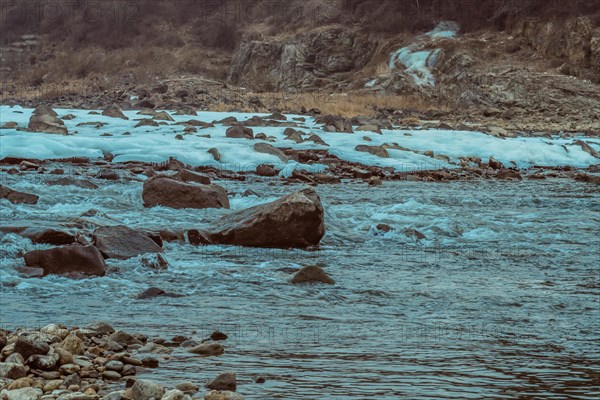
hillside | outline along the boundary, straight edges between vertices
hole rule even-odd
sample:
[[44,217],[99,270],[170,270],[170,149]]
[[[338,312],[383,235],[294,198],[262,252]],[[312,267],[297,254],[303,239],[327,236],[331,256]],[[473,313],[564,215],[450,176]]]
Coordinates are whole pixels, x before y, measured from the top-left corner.
[[[561,130],[600,131],[599,111],[600,107],[600,4],[596,1],[485,1],[475,4],[465,0],[450,2],[427,0],[394,1],[380,0],[293,1],[289,2],[223,0],[219,2],[181,0],[91,3],[86,1],[25,1],[9,5],[0,32],[2,38],[2,98],[4,103],[43,102],[66,106],[95,107],[115,102],[128,109],[144,98],[157,106],[168,108],[190,106],[198,109],[267,111],[277,109],[299,112],[301,107],[350,116],[359,114],[394,115],[403,110],[401,117],[482,123],[508,130]],[[452,25],[452,36],[427,34]]]

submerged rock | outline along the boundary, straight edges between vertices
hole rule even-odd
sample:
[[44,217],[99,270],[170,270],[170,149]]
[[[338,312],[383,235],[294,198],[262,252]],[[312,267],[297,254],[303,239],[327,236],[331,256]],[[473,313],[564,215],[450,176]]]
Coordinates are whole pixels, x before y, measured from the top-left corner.
[[256,247],[289,248],[294,247],[304,248],[313,245],[317,245],[325,234],[324,217],[324,211],[318,194],[312,188],[307,188],[283,197],[273,202],[257,206],[230,214],[217,221],[214,228],[208,235],[211,241],[216,244],[226,244]]
[[295,284],[316,283],[335,284],[335,282],[321,267],[317,266],[305,266],[292,277],[290,283]]
[[66,135],[68,131],[62,120],[57,116],[56,112],[49,107],[40,104],[34,111],[29,121],[28,129],[34,132],[50,133],[55,134],[61,134]]
[[6,199],[14,204],[37,204],[39,196],[31,194],[20,192],[3,185],[0,185],[0,198]]
[[44,275],[55,274],[82,273],[88,275],[105,276],[106,265],[103,256],[95,246],[87,246],[71,245],[45,250],[36,250],[26,253],[24,257],[26,264],[30,267],[38,267],[44,269]]
[[122,225],[120,226],[107,226],[98,228],[94,231],[93,240],[95,245],[104,257],[125,260],[142,254],[151,253],[158,253],[162,251],[162,248],[146,235]]
[[175,179],[163,176],[155,176],[144,183],[142,195],[145,207],[164,206],[177,209],[190,208],[202,209],[203,208],[230,208],[229,200],[225,189],[217,185],[203,185],[192,183],[182,182]]
[[273,155],[279,158],[282,162],[287,163],[289,159],[288,158],[283,151],[267,143],[259,142],[261,143],[257,143],[254,145],[254,149],[256,152],[263,153]]

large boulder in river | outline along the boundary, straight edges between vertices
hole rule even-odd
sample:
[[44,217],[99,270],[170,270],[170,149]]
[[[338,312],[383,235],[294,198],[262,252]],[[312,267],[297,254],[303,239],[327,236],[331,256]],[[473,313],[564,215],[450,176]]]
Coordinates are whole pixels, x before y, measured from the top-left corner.
[[94,232],[93,236],[94,244],[105,258],[112,258],[124,260],[143,254],[150,253],[159,253],[163,249],[149,237],[146,235],[122,225],[120,226],[105,226],[97,228]]
[[88,275],[104,276],[106,267],[104,259],[98,249],[92,245],[88,246],[70,245],[44,250],[36,250],[28,252],[23,256],[28,267],[42,268],[44,271],[44,275],[55,274],[82,273]]
[[35,132],[51,133],[56,134],[67,134],[68,131],[62,120],[57,116],[56,112],[49,107],[48,106],[40,105],[34,111],[31,117],[28,125],[28,129]]
[[226,190],[218,185],[204,185],[193,183],[185,182],[165,176],[158,175],[151,178],[144,183],[142,196],[145,207],[163,206],[177,209],[190,208],[200,209],[205,208],[230,208]]
[[324,235],[325,231],[324,220],[324,211],[318,194],[312,188],[307,188],[281,198],[273,202],[252,207],[226,216],[217,221],[214,230],[208,234],[212,243],[219,244],[227,244],[253,247],[282,248],[298,247],[303,248],[318,244]]

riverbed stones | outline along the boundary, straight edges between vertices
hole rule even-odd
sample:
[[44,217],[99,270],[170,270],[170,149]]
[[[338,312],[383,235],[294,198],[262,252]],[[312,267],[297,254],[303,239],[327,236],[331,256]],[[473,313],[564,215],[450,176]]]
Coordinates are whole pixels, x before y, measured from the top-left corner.
[[311,188],[307,188],[283,197],[273,202],[260,205],[230,214],[217,221],[214,228],[208,235],[211,241],[216,244],[227,244],[254,247],[279,248],[304,248],[318,244],[325,233],[324,212],[319,195]]
[[37,195],[20,192],[3,185],[0,185],[0,198],[6,199],[13,204],[37,204],[39,197]]
[[27,266],[32,267],[42,268],[45,275],[54,274],[59,274],[80,273],[93,276],[105,276],[106,265],[104,259],[98,249],[93,246],[89,246],[69,245],[45,250],[34,250],[25,254],[24,257]]
[[126,226],[121,225],[117,226],[106,226],[98,228],[94,231],[93,236],[94,244],[102,254],[106,258],[125,260],[142,254],[153,253],[160,253],[163,249],[146,235],[136,231]]
[[59,355],[55,353],[44,355],[38,355],[33,355],[27,359],[26,364],[30,366],[31,368],[39,370],[47,371],[53,369],[57,364],[59,360]]
[[225,391],[230,391],[235,392],[237,387],[236,380],[236,374],[232,372],[220,373],[217,377],[210,380],[205,386],[209,389]]
[[212,390],[204,396],[204,400],[244,400],[243,396],[237,393],[229,391],[222,391]]
[[381,158],[389,158],[389,154],[387,150],[383,147],[379,146],[357,145],[355,148],[356,151],[361,152],[366,152]]
[[33,355],[46,355],[50,351],[50,347],[47,343],[40,341],[34,340],[21,336],[17,338],[14,347],[14,351],[22,355],[25,360],[26,360]]
[[74,355],[83,355],[85,350],[84,342],[79,338],[75,332],[71,332],[60,344],[60,347],[66,351]]
[[165,389],[159,384],[151,381],[143,379],[140,379],[135,382],[131,388],[131,392],[133,396],[133,400],[154,400],[161,399],[165,393]]
[[193,208],[197,209],[210,208],[230,208],[229,200],[225,189],[217,185],[202,185],[194,183],[183,182],[169,177],[157,175],[144,183],[142,196],[145,207],[163,206],[178,209]]
[[34,111],[29,121],[28,128],[31,131],[36,132],[67,135],[68,131],[63,121],[57,116],[56,112],[49,107],[44,105],[39,105]]
[[27,376],[28,371],[28,367],[19,363],[5,362],[0,362],[0,378],[14,379],[18,379]]
[[335,282],[321,267],[317,266],[306,266],[296,273],[290,281],[293,284],[305,284],[314,283],[335,284]]
[[43,394],[42,389],[37,388],[26,387],[28,388],[23,388],[12,390],[4,390],[0,391],[0,399],[5,400],[36,400],[40,399]]

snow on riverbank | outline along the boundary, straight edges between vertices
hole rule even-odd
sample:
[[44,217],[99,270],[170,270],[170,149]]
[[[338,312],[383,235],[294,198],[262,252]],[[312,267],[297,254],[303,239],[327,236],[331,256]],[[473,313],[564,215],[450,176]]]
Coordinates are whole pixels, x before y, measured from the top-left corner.
[[[59,116],[73,114],[75,119],[64,121],[69,131],[69,136],[31,132],[15,129],[0,129],[0,158],[9,157],[52,159],[75,157],[101,158],[104,151],[115,155],[113,162],[139,161],[150,162],[163,162],[171,156],[194,166],[209,165],[224,169],[238,171],[254,171],[257,165],[264,163],[276,165],[287,176],[295,168],[308,169],[313,172],[323,171],[324,165],[302,165],[292,161],[286,165],[276,156],[255,151],[253,146],[262,140],[235,139],[224,136],[228,127],[216,123],[214,128],[199,129],[196,133],[184,135],[185,126],[174,124],[192,119],[210,122],[233,116],[242,121],[261,114],[201,112],[196,116],[180,116],[170,113],[175,121],[158,127],[135,127],[139,119],[148,118],[133,111],[126,111],[129,120],[89,114],[89,110],[56,110]],[[308,116],[299,130],[319,135],[329,146],[319,145],[312,142],[297,143],[286,139],[283,133],[286,127],[252,127],[255,134],[262,132],[277,139],[271,145],[282,148],[307,149],[326,149],[343,160],[381,167],[391,167],[399,171],[406,171],[456,167],[461,157],[479,157],[485,161],[492,156],[507,165],[515,164],[520,167],[569,165],[576,167],[586,167],[599,161],[569,139],[547,138],[499,138],[476,132],[437,130],[384,130],[382,135],[370,132],[340,133],[325,132]],[[26,128],[33,110],[16,107],[0,106],[0,125],[13,120],[21,128]],[[384,144],[393,145],[400,149],[388,149],[389,159],[354,150],[357,145],[379,146]],[[437,155],[448,156],[450,162],[425,156],[424,151],[432,151]],[[221,155],[221,162],[216,162],[208,150],[216,147]],[[107,124],[101,127],[76,125],[87,122],[101,122]],[[600,149],[597,144],[589,142],[594,149]],[[300,116],[288,115],[288,121]],[[184,140],[177,139],[176,135],[183,135]]]

